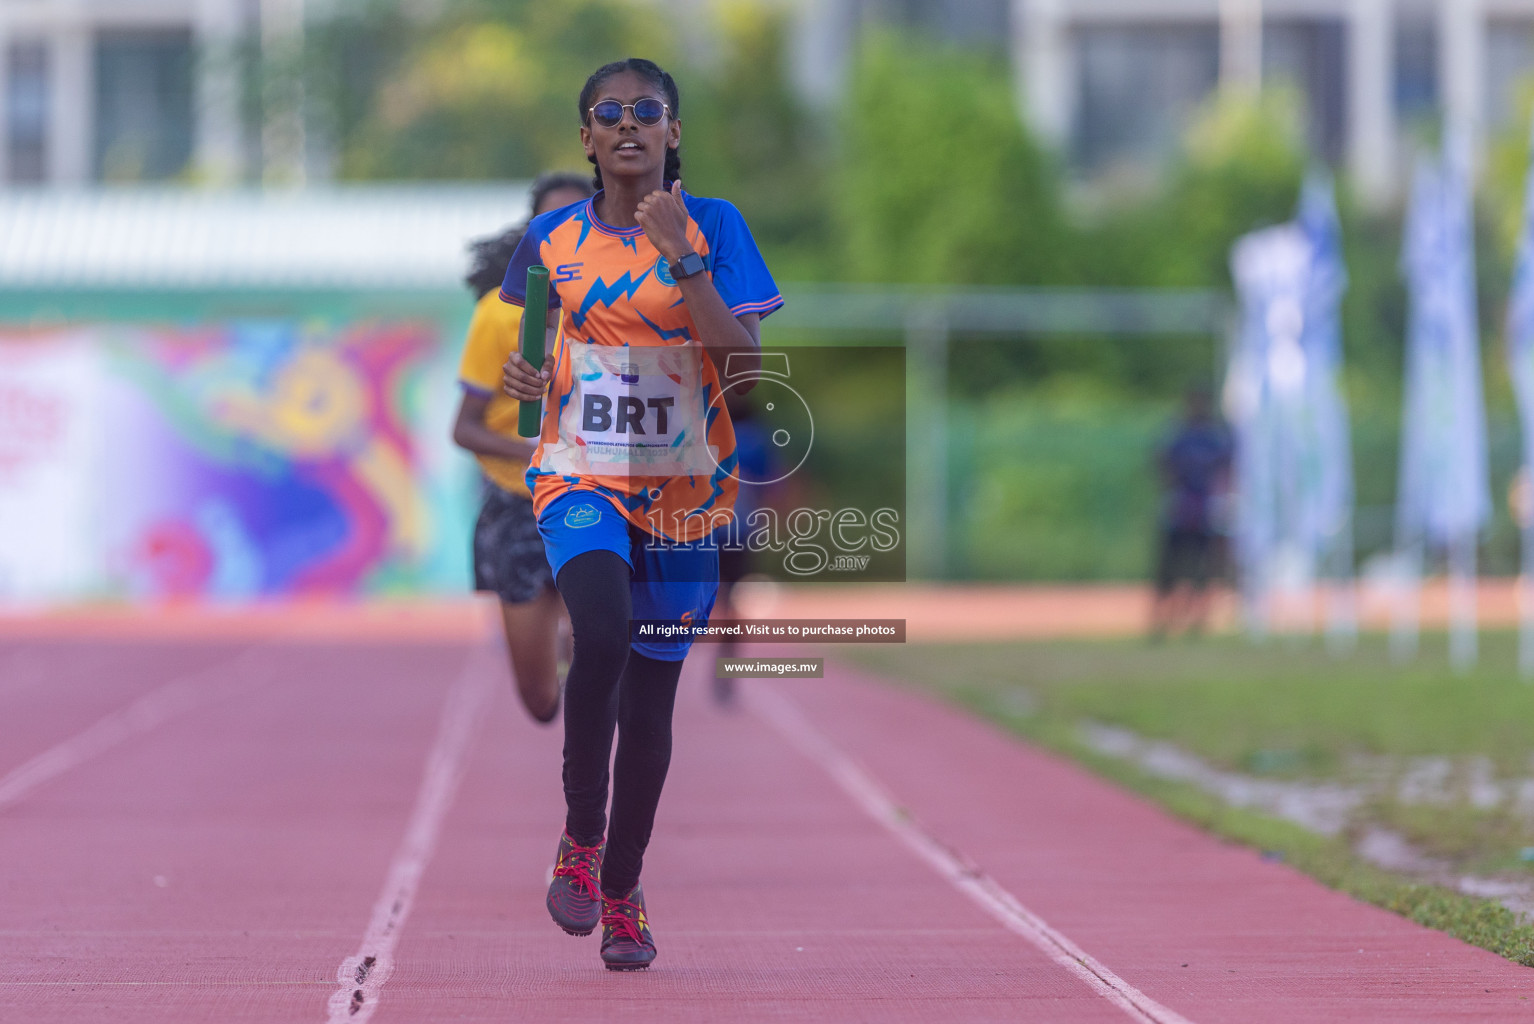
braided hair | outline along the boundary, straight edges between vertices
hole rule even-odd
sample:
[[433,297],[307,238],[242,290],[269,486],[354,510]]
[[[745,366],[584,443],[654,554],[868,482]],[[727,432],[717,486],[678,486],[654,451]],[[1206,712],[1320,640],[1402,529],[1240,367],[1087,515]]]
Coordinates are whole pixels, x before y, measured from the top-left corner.
[[[578,111],[582,125],[589,126],[589,111],[602,84],[610,78],[626,71],[633,72],[657,88],[665,97],[672,119],[680,120],[680,101],[678,89],[672,76],[651,61],[641,58],[631,58],[603,65],[587,79],[578,99]],[[668,146],[665,157],[663,179],[666,184],[681,178],[681,167],[679,150]],[[596,187],[600,189],[604,187],[600,168],[594,155],[587,158],[595,166],[594,175]]]
[[[499,235],[479,239],[470,243],[471,267],[464,281],[478,298],[501,286],[511,260],[525,233],[526,222],[509,228]],[[529,218],[534,215],[551,192],[568,189],[590,196],[593,191],[591,179],[583,175],[567,172],[550,172],[539,176],[532,184],[529,203]]]

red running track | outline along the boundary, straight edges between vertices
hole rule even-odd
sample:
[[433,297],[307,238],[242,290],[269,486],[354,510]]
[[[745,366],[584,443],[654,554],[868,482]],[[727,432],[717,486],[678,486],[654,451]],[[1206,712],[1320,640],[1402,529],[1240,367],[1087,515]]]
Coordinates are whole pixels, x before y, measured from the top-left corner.
[[749,685],[741,710],[716,710],[694,672],[678,702],[676,754],[644,877],[661,956],[649,973],[617,976],[601,969],[595,938],[569,939],[548,922],[541,901],[561,817],[558,732],[532,726],[517,706],[497,647],[479,643],[70,641],[9,638],[0,647],[0,1021],[221,1021],[948,1021],[1503,1021],[1534,1017],[1534,972],[1316,886],[1291,870],[1196,832],[1072,767],[924,698],[834,669],[827,680]]

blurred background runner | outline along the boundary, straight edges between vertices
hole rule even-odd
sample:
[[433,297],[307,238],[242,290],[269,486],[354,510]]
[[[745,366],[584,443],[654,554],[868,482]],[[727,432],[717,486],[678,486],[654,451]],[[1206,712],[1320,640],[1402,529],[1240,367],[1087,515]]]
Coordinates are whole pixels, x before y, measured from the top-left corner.
[[1151,637],[1156,641],[1178,630],[1197,635],[1205,628],[1209,611],[1209,581],[1223,570],[1226,555],[1222,524],[1230,487],[1233,446],[1227,427],[1214,415],[1209,392],[1197,387],[1186,394],[1183,417],[1157,454],[1157,467],[1163,487],[1162,511],[1158,535]]
[[[501,391],[502,366],[519,343],[522,309],[499,301],[496,294],[512,256],[525,231],[525,223],[473,244],[474,265],[465,281],[478,297],[459,371],[463,394],[453,433],[454,442],[476,455],[482,471],[483,500],[473,537],[474,589],[497,594],[513,675],[524,706],[538,722],[551,723],[559,709],[559,642],[569,645],[563,605],[554,585],[524,477],[535,444],[517,434],[518,402]],[[594,191],[588,174],[552,173],[535,180],[530,197],[531,217],[587,199]]]

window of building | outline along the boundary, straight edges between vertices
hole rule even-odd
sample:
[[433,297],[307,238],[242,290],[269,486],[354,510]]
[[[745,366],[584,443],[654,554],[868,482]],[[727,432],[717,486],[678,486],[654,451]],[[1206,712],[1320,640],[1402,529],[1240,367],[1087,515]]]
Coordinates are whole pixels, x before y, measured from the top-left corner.
[[1438,42],[1436,26],[1429,12],[1415,13],[1403,12],[1396,22],[1395,99],[1397,113],[1403,124],[1434,118],[1438,115],[1439,86],[1438,77]]
[[1499,128],[1509,126],[1515,119],[1529,115],[1528,103],[1534,91],[1534,20],[1493,20],[1488,24],[1486,42],[1486,89],[1487,117],[1489,124]]
[[48,73],[49,69],[48,51],[45,42],[12,42],[6,53],[5,145],[10,181],[22,183],[39,183],[46,180],[48,168],[47,152],[50,105]]
[[965,45],[1004,53],[1008,42],[1009,6],[1004,0],[937,0],[917,5],[920,11],[912,22],[927,30]]
[[1307,140],[1311,151],[1334,163],[1342,158],[1345,145],[1346,83],[1346,28],[1340,19],[1274,20],[1264,22],[1263,73],[1265,82],[1285,82],[1298,89],[1303,100]]
[[161,180],[181,173],[191,159],[193,139],[193,40],[189,31],[108,31],[97,36],[95,55],[95,172],[100,179],[111,181]]
[[856,24],[890,23],[929,33],[939,38],[1005,54],[1008,38],[1010,0],[846,0]]
[[1072,161],[1083,170],[1094,173],[1111,170],[1120,165],[1155,166],[1174,154],[1197,106],[1216,88],[1219,74],[1219,32],[1214,24],[1164,25],[1121,25],[1080,27],[1074,33],[1079,97],[1072,134]]

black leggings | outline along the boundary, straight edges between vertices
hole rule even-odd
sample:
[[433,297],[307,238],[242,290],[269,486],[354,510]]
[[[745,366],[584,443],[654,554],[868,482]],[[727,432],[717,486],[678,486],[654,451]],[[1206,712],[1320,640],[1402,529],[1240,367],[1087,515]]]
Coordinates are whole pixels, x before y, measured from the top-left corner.
[[[606,829],[608,844],[601,872],[602,889],[610,895],[623,896],[637,884],[670,760],[672,744],[671,720],[682,662],[656,660],[630,650],[630,567],[612,551],[598,550],[578,555],[561,568],[556,582],[569,611],[575,650],[564,690],[565,731],[563,781],[567,807],[567,829],[574,840],[586,846],[599,843]],[[613,770],[611,828],[607,830],[608,766],[615,726],[619,736]]]

